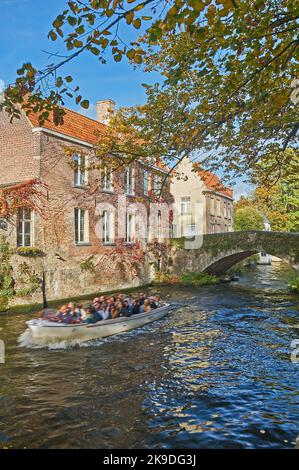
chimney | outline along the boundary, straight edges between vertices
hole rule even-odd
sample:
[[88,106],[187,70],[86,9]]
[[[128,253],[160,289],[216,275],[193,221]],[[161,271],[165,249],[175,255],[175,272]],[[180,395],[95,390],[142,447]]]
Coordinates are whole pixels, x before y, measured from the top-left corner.
[[114,113],[115,109],[115,103],[112,99],[108,99],[106,100],[101,100],[97,102],[97,120],[101,123],[107,125],[109,125],[110,121],[111,118]]

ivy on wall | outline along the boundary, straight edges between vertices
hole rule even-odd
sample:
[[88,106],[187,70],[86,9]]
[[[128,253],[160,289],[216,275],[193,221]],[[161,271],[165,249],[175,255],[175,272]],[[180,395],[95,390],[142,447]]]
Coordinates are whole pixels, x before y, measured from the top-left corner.
[[12,258],[15,254],[22,256],[41,256],[41,251],[33,248],[27,251],[20,252],[20,248],[13,249],[3,235],[0,239],[0,311],[5,311],[9,306],[11,299],[18,297],[25,298],[30,296],[41,287],[41,276],[34,270],[31,267],[27,262],[22,262],[18,267],[17,271],[13,269]]

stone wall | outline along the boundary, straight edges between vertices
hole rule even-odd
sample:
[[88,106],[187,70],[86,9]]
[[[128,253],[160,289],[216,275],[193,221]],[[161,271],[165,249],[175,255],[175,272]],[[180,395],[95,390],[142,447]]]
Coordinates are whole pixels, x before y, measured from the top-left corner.
[[188,271],[193,272],[200,272],[205,271],[211,274],[221,275],[232,266],[253,254],[261,252],[266,252],[288,261],[295,267],[298,265],[299,255],[299,233],[252,231],[253,232],[235,232],[203,235],[202,240],[202,247],[188,250],[184,249],[184,240],[180,239],[173,240],[170,254],[172,261],[172,265],[171,269],[173,274],[178,275]]

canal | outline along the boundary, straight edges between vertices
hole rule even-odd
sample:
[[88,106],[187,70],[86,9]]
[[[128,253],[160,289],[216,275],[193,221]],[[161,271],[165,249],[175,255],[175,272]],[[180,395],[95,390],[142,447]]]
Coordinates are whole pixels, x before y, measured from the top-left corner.
[[299,337],[299,297],[289,293],[287,289],[287,280],[292,274],[291,268],[281,263],[270,266],[251,268],[237,283],[201,288],[161,288],[161,296],[179,304],[178,310],[159,322],[120,336],[71,348],[61,344],[45,349],[18,345],[18,338],[25,329],[26,315],[0,316],[0,338],[6,342],[6,364],[0,364],[0,448],[174,448],[293,448],[299,429],[299,364],[290,362],[291,340]]

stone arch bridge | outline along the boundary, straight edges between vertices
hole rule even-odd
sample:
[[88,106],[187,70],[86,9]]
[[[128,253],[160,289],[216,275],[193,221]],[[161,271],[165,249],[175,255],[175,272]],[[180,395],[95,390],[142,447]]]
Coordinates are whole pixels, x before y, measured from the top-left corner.
[[202,247],[194,249],[186,249],[186,244],[184,240],[180,239],[173,239],[171,243],[171,249],[170,256],[172,267],[172,271],[176,276],[188,271],[195,272],[206,272],[210,274],[220,275],[239,262],[252,255],[261,252],[265,252],[271,255],[276,256],[289,262],[299,270],[299,233],[256,231],[246,231],[242,232],[232,232],[202,235]]

